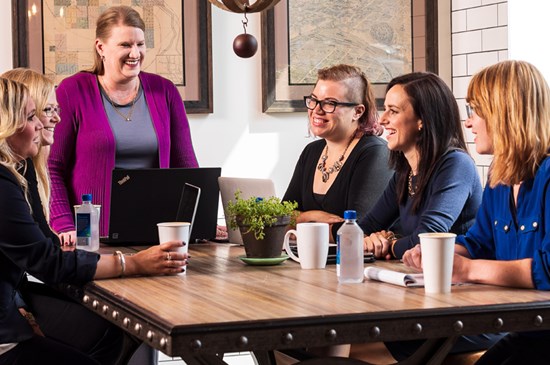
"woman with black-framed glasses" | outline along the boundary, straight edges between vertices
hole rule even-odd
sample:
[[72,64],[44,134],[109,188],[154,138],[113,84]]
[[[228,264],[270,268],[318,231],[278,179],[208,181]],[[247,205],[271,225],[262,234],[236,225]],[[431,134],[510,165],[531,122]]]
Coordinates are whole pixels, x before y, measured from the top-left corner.
[[380,136],[383,130],[379,123],[372,89],[363,72],[355,66],[341,64],[319,70],[316,84],[311,94],[303,98],[308,111],[309,133],[318,139],[306,146],[299,159],[292,178],[283,199],[298,202],[299,215],[296,222],[325,222],[331,225],[331,235],[333,239],[341,223],[344,210],[357,210],[358,217],[362,217],[371,207],[383,191],[392,173],[387,164],[389,154],[385,142]]

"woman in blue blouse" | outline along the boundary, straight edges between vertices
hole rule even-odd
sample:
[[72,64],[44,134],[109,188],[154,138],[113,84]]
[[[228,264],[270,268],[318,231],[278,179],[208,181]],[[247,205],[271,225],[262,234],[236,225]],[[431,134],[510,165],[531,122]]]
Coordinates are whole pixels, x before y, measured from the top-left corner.
[[425,232],[452,232],[463,235],[472,224],[481,200],[482,188],[474,161],[467,152],[457,103],[452,92],[442,79],[432,73],[416,72],[394,78],[388,85],[381,122],[387,132],[388,147],[390,151],[390,166],[396,171],[383,194],[375,205],[359,223],[366,235],[364,243],[366,251],[373,252],[377,258],[401,258],[404,252],[418,243],[418,234]]
[[[464,236],[459,236],[455,248],[453,282],[469,282],[545,290],[550,290],[550,234],[550,205],[546,205],[550,190],[550,90],[541,73],[530,63],[519,61],[505,61],[486,68],[472,77],[466,98],[468,116],[466,127],[470,128],[475,137],[476,151],[481,154],[494,154],[483,198],[475,223]],[[550,341],[550,333],[546,332],[510,334],[486,352],[477,364],[548,364],[548,345]],[[421,265],[420,249],[416,247],[404,254],[403,260],[407,265],[420,269]]]

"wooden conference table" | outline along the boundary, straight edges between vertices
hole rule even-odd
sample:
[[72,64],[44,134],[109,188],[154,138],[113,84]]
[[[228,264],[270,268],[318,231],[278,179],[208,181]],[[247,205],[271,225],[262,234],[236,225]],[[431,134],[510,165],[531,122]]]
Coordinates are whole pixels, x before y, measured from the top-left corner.
[[[272,350],[391,340],[430,339],[422,349],[406,363],[439,364],[458,336],[466,334],[550,329],[550,292],[504,288],[480,285],[453,286],[451,294],[426,295],[422,288],[406,288],[378,282],[366,281],[362,284],[338,285],[334,264],[322,270],[301,270],[299,264],[289,260],[277,266],[248,266],[237,258],[245,252],[236,244],[194,244],[190,248],[191,257],[187,275],[156,277],[140,277],[95,281],[80,288],[68,286],[66,291],[90,309],[168,355],[182,357],[187,364],[224,364],[217,354],[242,351],[253,351],[259,364],[273,364]],[[400,270],[406,269],[401,263],[380,261],[374,264]],[[101,248],[108,251],[116,248]]]

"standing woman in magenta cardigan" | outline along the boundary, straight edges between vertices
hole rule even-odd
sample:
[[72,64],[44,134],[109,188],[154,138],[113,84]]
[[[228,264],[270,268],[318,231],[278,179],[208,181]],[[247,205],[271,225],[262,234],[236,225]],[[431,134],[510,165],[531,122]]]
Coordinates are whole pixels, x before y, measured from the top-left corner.
[[140,71],[146,53],[145,36],[145,23],[135,10],[127,6],[115,6],[106,10],[97,20],[94,67],[89,71],[80,72],[62,81],[56,92],[63,122],[55,130],[56,143],[52,146],[49,163],[52,187],[50,213],[50,223],[65,244],[73,244],[75,240],[73,205],[81,203],[81,194],[89,193],[93,194],[93,203],[103,205],[100,220],[100,235],[105,236],[108,232],[111,173],[114,168],[146,168],[199,167],[193,148],[189,126],[181,96],[172,82],[160,76]]

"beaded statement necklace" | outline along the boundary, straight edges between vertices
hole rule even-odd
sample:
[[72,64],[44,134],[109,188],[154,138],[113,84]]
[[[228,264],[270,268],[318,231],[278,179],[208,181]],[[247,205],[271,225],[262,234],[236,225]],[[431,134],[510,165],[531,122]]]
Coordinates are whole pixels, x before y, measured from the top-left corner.
[[345,149],[339,159],[335,161],[332,167],[326,168],[326,161],[328,158],[328,143],[324,153],[321,157],[321,161],[316,168],[322,173],[322,182],[325,183],[329,180],[331,174],[339,171],[343,165],[343,161],[346,153],[357,133],[354,133],[350,139]]
[[414,197],[416,193],[416,186],[413,186],[412,180],[414,175],[413,174],[412,169],[409,173],[408,178],[408,193],[410,197]]
[[[137,83],[135,93],[130,103],[126,105],[120,105],[114,102],[109,95],[110,91],[107,86],[103,78],[102,77],[103,85],[105,91],[105,95],[107,99],[112,106],[115,112],[120,116],[127,122],[131,122],[132,120],[131,118],[133,113],[135,104],[139,98],[139,78]],[[127,107],[130,106],[130,109],[127,115],[125,115],[118,109],[121,107]]]

